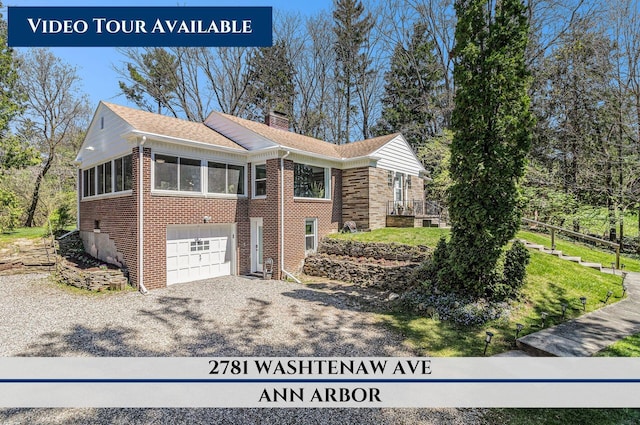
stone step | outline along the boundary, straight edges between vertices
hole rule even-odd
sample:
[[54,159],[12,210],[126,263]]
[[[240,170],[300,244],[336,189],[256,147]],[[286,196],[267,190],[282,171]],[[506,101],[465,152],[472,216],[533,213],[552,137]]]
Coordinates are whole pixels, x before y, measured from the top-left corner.
[[564,256],[559,256],[559,258],[564,260],[579,263],[583,262],[582,261],[581,257],[571,256],[566,256],[562,255]]
[[597,270],[602,271],[602,265],[599,263],[581,262],[579,264],[586,267],[592,268]]

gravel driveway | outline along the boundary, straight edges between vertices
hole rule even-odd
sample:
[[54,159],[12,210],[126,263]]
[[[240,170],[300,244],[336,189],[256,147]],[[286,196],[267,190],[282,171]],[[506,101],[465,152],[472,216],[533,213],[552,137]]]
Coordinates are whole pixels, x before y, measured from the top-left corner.
[[[133,292],[91,295],[73,293],[52,283],[47,275],[0,275],[0,292],[2,296],[0,307],[0,356],[410,356],[414,354],[403,342],[401,337],[382,326],[374,313],[368,312],[340,291],[318,285],[301,285],[287,282],[252,280],[239,277],[227,277],[177,285],[149,292],[146,296]],[[214,423],[342,424],[346,423],[459,424],[478,423],[483,412],[478,410],[427,409],[6,409],[0,411],[0,423],[44,423],[48,424],[123,423]]]

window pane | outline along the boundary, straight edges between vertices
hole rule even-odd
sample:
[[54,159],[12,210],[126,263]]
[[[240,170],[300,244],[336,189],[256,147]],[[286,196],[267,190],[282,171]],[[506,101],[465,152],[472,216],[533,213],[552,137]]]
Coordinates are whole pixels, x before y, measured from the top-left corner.
[[314,233],[313,226],[313,222],[307,221],[306,220],[305,227],[305,235],[313,235]]
[[266,180],[262,180],[260,181],[256,181],[255,184],[256,188],[255,189],[255,196],[266,196]]
[[244,194],[244,166],[228,165],[228,193],[233,194]]
[[89,196],[89,170],[84,170],[83,173],[83,196],[85,197]]
[[123,163],[124,177],[124,190],[132,190],[132,156],[131,154],[122,158]]
[[161,155],[155,155],[155,189],[168,190],[178,190],[178,183],[177,179],[178,173],[178,158],[176,157]]
[[95,167],[89,169],[89,176],[88,180],[89,186],[89,196],[94,196],[95,194]]
[[226,164],[210,162],[208,164],[208,192],[213,193],[226,193],[225,189],[226,187]]
[[313,251],[315,248],[315,242],[314,244],[315,239],[314,236],[307,236],[306,239],[306,245],[305,250],[308,251]]
[[104,192],[104,164],[101,164],[96,167],[97,169],[97,186],[98,186],[97,190],[97,194],[103,194]]
[[198,192],[201,190],[200,179],[201,181],[200,167],[201,163],[200,160],[180,158],[180,191],[187,191]]
[[294,166],[294,196],[298,197],[319,198],[325,198],[326,193],[325,186],[325,168],[306,165],[296,163]]
[[264,164],[260,164],[262,165],[256,165],[255,168],[255,172],[256,174],[255,179],[257,180],[262,179],[266,179],[266,165]]
[[122,167],[123,158],[119,158],[114,161],[115,181],[115,187],[114,191],[122,191],[123,189],[123,165]]
[[104,189],[105,193],[111,193],[112,191],[112,164],[110,160],[109,162],[105,163],[104,166]]

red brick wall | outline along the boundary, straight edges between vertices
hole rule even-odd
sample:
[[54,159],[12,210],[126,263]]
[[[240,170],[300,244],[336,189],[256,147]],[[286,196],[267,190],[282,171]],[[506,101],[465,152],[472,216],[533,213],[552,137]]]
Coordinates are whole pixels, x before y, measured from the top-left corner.
[[[123,252],[125,265],[128,269],[131,282],[137,286],[138,270],[137,254],[138,244],[137,223],[138,219],[137,212],[137,189],[136,184],[138,176],[138,148],[133,148],[133,161],[132,161],[134,185],[132,194],[127,196],[92,200],[82,200],[80,193],[79,230],[84,231],[93,231],[96,219],[100,221],[100,233],[108,236],[115,244],[119,252]],[[81,170],[78,181],[82,182]]]
[[293,195],[294,179],[294,162],[285,159],[285,180],[284,184],[285,192],[285,228],[284,237],[285,269],[290,272],[298,272],[301,268],[302,262],[305,257],[305,218],[317,218],[317,225],[318,241],[327,234],[338,231],[342,223],[342,171],[337,169],[331,169],[331,199],[294,199]]

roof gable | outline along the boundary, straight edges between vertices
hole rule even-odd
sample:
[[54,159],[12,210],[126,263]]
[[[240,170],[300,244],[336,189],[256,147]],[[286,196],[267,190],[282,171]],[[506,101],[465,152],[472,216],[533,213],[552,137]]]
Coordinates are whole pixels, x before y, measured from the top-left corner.
[[121,118],[131,125],[135,130],[152,135],[157,135],[187,141],[240,150],[246,150],[244,147],[214,130],[208,127],[203,123],[184,120],[109,103],[101,102],[108,108]]

